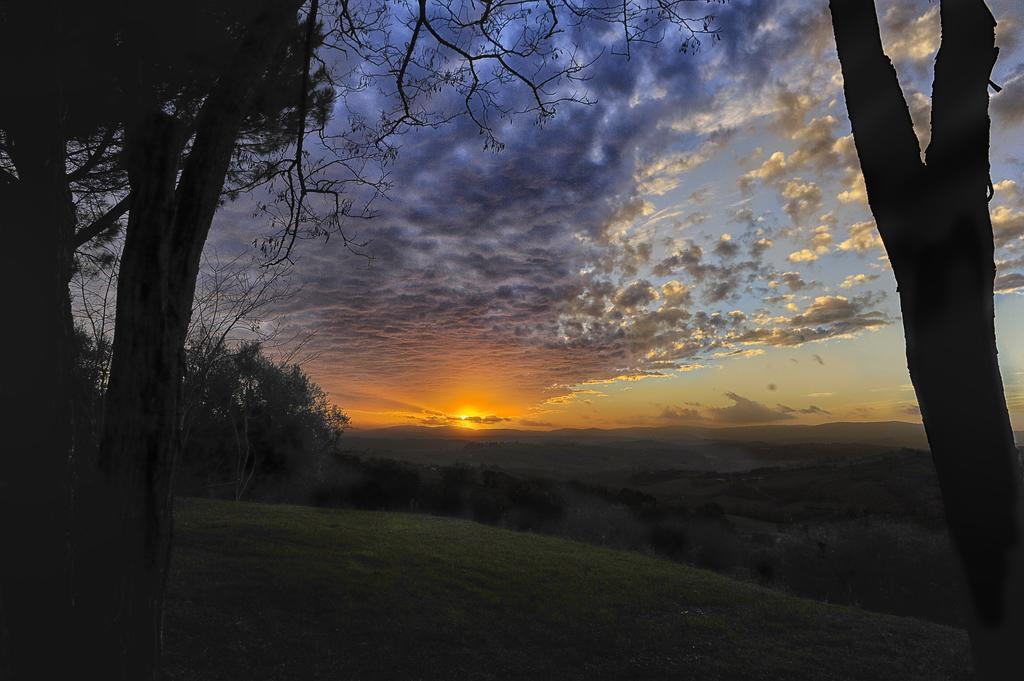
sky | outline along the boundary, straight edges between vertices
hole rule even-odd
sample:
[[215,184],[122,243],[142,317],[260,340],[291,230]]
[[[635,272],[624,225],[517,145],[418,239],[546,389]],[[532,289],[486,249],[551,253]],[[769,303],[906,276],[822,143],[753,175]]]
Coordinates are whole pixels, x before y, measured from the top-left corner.
[[[298,293],[266,313],[291,331],[315,331],[308,348],[317,355],[305,368],[360,429],[401,424],[523,428],[778,424],[920,419],[906,367],[895,282],[868,208],[842,96],[842,82],[825,1],[767,0],[713,5],[722,40],[685,55],[669,44],[633,47],[629,60],[616,54],[613,31],[588,35],[586,49],[602,54],[581,84],[592,104],[563,104],[543,126],[524,115],[495,129],[505,149],[487,150],[472,123],[463,117],[437,129],[415,129],[402,137],[388,195],[376,203],[377,217],[356,227],[373,260],[352,255],[336,240],[303,242],[295,253]],[[1018,0],[991,1],[1001,52],[992,77],[1004,90],[992,98],[992,213],[997,245],[997,333],[1004,382],[1015,428],[1024,428],[1024,77],[1024,50],[1019,39],[1024,10]],[[877,2],[886,50],[896,65],[922,147],[927,143],[931,65],[940,39],[937,1]],[[209,247],[223,253],[245,247],[261,229],[244,201],[226,205],[217,218]]]

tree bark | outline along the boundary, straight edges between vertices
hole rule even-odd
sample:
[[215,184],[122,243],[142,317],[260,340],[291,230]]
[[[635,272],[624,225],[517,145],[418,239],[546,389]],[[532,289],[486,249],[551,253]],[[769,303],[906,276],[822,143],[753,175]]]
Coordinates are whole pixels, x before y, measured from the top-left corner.
[[89,567],[81,595],[86,611],[100,615],[93,631],[89,669],[103,679],[153,679],[158,659],[163,590],[170,553],[171,532],[171,475],[175,449],[176,399],[177,377],[180,373],[180,350],[188,320],[190,303],[167,284],[172,269],[170,244],[175,218],[174,187],[183,142],[181,129],[171,117],[158,112],[132,129],[125,143],[133,198],[120,267],[113,352],[105,406],[104,429],[98,464],[100,478],[89,513],[97,527],[83,563]]
[[140,681],[154,678],[159,664],[164,591],[172,541],[172,482],[177,449],[183,351],[201,256],[248,106],[269,69],[284,55],[283,47],[301,3],[272,0],[254,20],[234,59],[202,106],[187,157],[181,158],[187,135],[178,121],[155,106],[142,106],[127,127],[125,154],[131,188],[131,205],[119,276],[115,331],[99,463],[101,482],[95,496],[97,519],[107,531],[101,531],[91,549],[89,581],[96,586],[88,610],[101,615],[89,667],[91,675],[111,681]]
[[3,557],[0,561],[0,677],[13,680],[66,677],[70,658],[53,654],[54,645],[66,649],[73,645],[71,582],[71,468],[73,451],[72,374],[72,325],[68,287],[71,274],[74,215],[66,180],[61,102],[51,72],[42,74],[24,99],[33,103],[23,115],[4,110],[6,142],[18,174],[17,180],[0,181],[0,231],[8,257],[0,271],[0,289],[7,292],[4,316],[11,323],[2,335],[6,365],[0,379],[3,449],[0,459],[0,536],[3,542]]
[[972,608],[967,617],[976,671],[982,679],[1015,679],[1024,663],[1017,649],[1024,640],[1024,607],[1020,556],[1021,464],[1016,450],[998,366],[994,324],[994,244],[988,207],[989,167],[988,79],[996,56],[993,18],[982,0],[943,0],[941,6],[942,40],[935,68],[932,107],[932,136],[924,164],[894,68],[882,49],[874,3],[861,0],[830,0],[832,19],[844,81],[845,97],[871,208],[897,280],[906,340],[908,366],[939,479],[950,534],[961,564]]

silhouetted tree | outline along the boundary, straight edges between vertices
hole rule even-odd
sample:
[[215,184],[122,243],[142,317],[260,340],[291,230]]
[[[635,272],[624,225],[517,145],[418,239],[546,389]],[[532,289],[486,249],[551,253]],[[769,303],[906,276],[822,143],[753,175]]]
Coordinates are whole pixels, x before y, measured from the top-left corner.
[[[0,461],[0,528],[9,553],[20,559],[3,561],[0,573],[0,673],[6,678],[62,678],[83,667],[108,678],[151,678],[158,642],[159,602],[167,554],[167,532],[147,535],[146,522],[168,527],[167,470],[160,470],[161,453],[175,442],[174,432],[159,432],[162,398],[177,391],[174,331],[187,320],[194,277],[182,276],[202,244],[174,225],[172,190],[178,175],[193,184],[180,195],[188,209],[211,215],[225,181],[209,182],[209,173],[227,155],[241,181],[258,173],[246,173],[246,142],[266,155],[294,140],[296,115],[315,116],[329,106],[329,96],[298,96],[299,84],[315,86],[304,51],[308,33],[299,22],[297,2],[273,20],[277,44],[255,33],[268,8],[246,3],[179,3],[168,13],[157,7],[102,2],[76,8],[5,2],[0,8],[0,46],[4,86],[11,90],[0,105],[0,212],[4,239],[16,255],[2,275],[23,332],[6,336],[13,369],[3,379],[4,427],[11,445]],[[89,462],[73,471],[72,432],[73,334],[67,293],[75,249],[108,232],[129,208],[136,227],[128,232],[118,279],[121,331],[115,331],[101,451],[102,475],[93,476]],[[144,143],[153,120],[166,121],[164,147]],[[241,58],[239,43],[260,54],[243,68],[250,76],[232,80]],[[139,318],[132,304],[140,295],[155,303]],[[54,640],[82,653],[53,656]],[[220,139],[225,118],[241,132]],[[124,445],[124,435],[132,430],[151,435]],[[145,378],[161,377],[161,390],[149,391]],[[40,26],[46,26],[50,40],[40,40]],[[168,273],[181,276],[168,287]]]
[[[18,322],[6,325],[1,349],[8,360],[0,382],[0,429],[5,434],[0,463],[0,535],[4,548],[0,568],[0,678],[67,678],[75,668],[76,627],[72,612],[71,508],[72,500],[73,386],[72,358],[75,342],[68,293],[75,243],[84,229],[99,234],[117,219],[120,213],[102,213],[105,199],[77,201],[70,184],[88,182],[96,190],[115,188],[102,177],[108,157],[104,150],[116,144],[101,128],[110,89],[105,78],[108,43],[100,39],[88,51],[86,35],[99,32],[105,18],[97,8],[68,4],[57,11],[48,3],[0,2],[0,78],[5,92],[0,99],[0,232],[7,256],[0,270],[0,287],[6,294],[6,319]],[[54,655],[55,641],[68,653]]]
[[148,679],[154,676],[159,653],[164,581],[170,556],[172,475],[177,447],[182,356],[202,250],[239,141],[247,135],[269,138],[266,128],[287,128],[290,120],[307,118],[305,89],[284,99],[289,83],[309,82],[304,58],[305,34],[314,34],[313,23],[303,32],[296,1],[232,5],[225,16],[198,6],[190,6],[192,18],[208,33],[193,52],[180,58],[174,48],[151,45],[154,33],[168,41],[163,14],[127,9],[125,41],[133,72],[122,77],[126,85],[124,163],[132,191],[120,268],[111,372],[105,399],[104,433],[99,448],[99,484],[91,511],[102,529],[93,535],[95,554],[105,557],[102,569],[96,560],[89,580],[98,610],[105,603],[116,604],[105,624],[111,631],[91,645],[93,671],[109,678]]
[[187,447],[196,416],[195,409],[201,399],[208,381],[221,359],[242,343],[258,343],[262,349],[284,349],[286,354],[278,360],[283,364],[301,365],[313,356],[300,356],[314,332],[283,334],[281,324],[261,319],[261,313],[268,307],[291,297],[295,292],[290,283],[291,264],[254,268],[252,259],[241,255],[225,261],[215,254],[204,255],[193,301],[190,323],[186,339],[182,386],[179,408],[180,447]]
[[[329,403],[323,390],[297,365],[284,361],[274,361],[264,354],[259,342],[246,342],[217,354],[205,374],[188,374],[184,387],[192,393],[190,438],[182,448],[175,489],[184,494],[228,493],[237,500],[251,492],[261,497],[298,502],[307,501],[309,492],[315,487],[320,469],[331,462],[349,418],[336,406]],[[191,356],[200,349],[191,345],[186,351],[186,361],[193,364]]]
[[992,191],[989,162],[989,79],[998,51],[994,44],[995,20],[982,0],[941,0],[942,37],[934,68],[931,140],[922,163],[919,144],[893,65],[883,50],[874,3],[866,0],[831,0],[830,5],[848,109],[870,206],[898,283],[909,367],[941,487],[950,533],[964,568],[973,606],[968,620],[976,668],[983,679],[1016,679],[1021,667],[1019,647],[1024,638],[1024,611],[1022,607],[1019,510],[1022,474],[998,368],[994,326],[994,243],[988,204]]

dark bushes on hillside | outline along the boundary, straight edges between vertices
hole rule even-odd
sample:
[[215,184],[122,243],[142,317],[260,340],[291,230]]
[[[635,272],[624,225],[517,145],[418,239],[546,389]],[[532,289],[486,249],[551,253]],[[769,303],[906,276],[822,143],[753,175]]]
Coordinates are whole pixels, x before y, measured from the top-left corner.
[[335,458],[329,481],[309,499],[296,501],[330,506],[413,511],[461,517],[506,528],[547,533],[611,547],[648,552],[817,599],[957,625],[961,623],[949,546],[944,532],[909,521],[875,517],[786,526],[774,533],[739,532],[720,505],[712,502],[690,509],[680,505],[660,504],[653,496],[626,488],[616,491],[587,483],[518,478],[498,470],[458,465],[445,467],[424,466],[344,455]]

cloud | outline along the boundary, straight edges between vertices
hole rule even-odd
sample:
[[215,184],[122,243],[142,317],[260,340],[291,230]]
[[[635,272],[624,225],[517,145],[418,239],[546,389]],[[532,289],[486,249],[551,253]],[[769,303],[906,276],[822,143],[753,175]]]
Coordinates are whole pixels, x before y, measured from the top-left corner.
[[[799,272],[791,271],[780,273],[779,278],[780,282],[784,285],[791,291],[799,291],[807,287],[808,283],[804,280]],[[770,286],[777,285],[778,282],[773,281],[769,284]]]
[[760,258],[765,253],[772,248],[774,244],[770,238],[761,238],[754,241],[751,246],[751,255],[756,258]]
[[840,171],[850,160],[845,147],[837,138],[839,120],[829,114],[814,119],[806,126],[795,132],[791,138],[799,144],[786,161],[792,170],[810,169],[816,171],[819,175]]
[[712,419],[723,423],[734,424],[740,424],[763,423],[791,419],[795,418],[792,414],[778,408],[774,409],[755,401],[744,397],[734,392],[728,392],[724,394],[733,404],[726,407],[712,407],[707,410]]
[[574,389],[562,394],[551,397],[545,400],[543,404],[550,405],[565,405],[577,401],[585,401],[586,396],[603,397],[607,397],[607,394],[591,389]]
[[850,251],[861,253],[874,249],[883,249],[884,245],[877,231],[874,221],[866,221],[853,224],[849,228],[849,238],[838,244],[837,249],[844,251]]
[[700,281],[704,278],[704,271],[701,266],[704,252],[702,247],[692,242],[686,242],[683,248],[674,252],[655,265],[652,271],[655,276],[667,276],[675,273],[680,270],[686,270],[695,280]]
[[[680,59],[670,50],[644,50],[631,64],[621,59],[604,59],[587,85],[599,102],[591,107],[563,107],[543,128],[518,124],[499,131],[506,148],[499,155],[483,150],[471,121],[457,120],[439,130],[414,130],[404,137],[400,156],[393,169],[390,201],[378,203],[379,217],[363,225],[347,225],[348,233],[370,241],[371,264],[346,255],[336,243],[303,245],[295,254],[301,258],[302,293],[273,310],[290,329],[317,329],[310,348],[320,356],[309,369],[338,400],[361,391],[403,395],[411,385],[432,391],[458,390],[458,376],[469,374],[503,392],[542,394],[551,384],[619,374],[637,365],[647,349],[641,331],[628,335],[602,317],[616,306],[625,319],[658,294],[658,287],[639,285],[651,254],[650,244],[621,237],[636,220],[655,210],[638,192],[636,158],[672,156],[657,122],[710,104],[697,87],[702,67],[696,59]],[[220,213],[211,246],[229,247],[251,241],[248,210]],[[641,73],[654,74],[669,93],[662,99],[627,105]],[[649,318],[664,337],[685,315],[686,295],[680,291],[674,301],[678,309]],[[662,163],[657,173],[685,172],[687,164],[678,155]],[[702,218],[692,212],[689,220],[696,225]]]
[[784,176],[788,169],[784,153],[780,151],[776,151],[757,168],[748,172],[739,178],[738,182],[741,189],[748,190],[753,186],[756,181],[760,181],[768,183],[778,180]]
[[[606,378],[585,380],[580,384],[585,385],[599,385],[610,384],[618,382],[632,382],[649,379],[662,378],[668,377],[664,373],[656,371],[648,371],[638,370],[632,372]],[[595,393],[600,396],[607,396],[603,393]]]
[[683,407],[672,405],[666,405],[661,411],[658,416],[659,420],[674,422],[698,422],[706,420],[699,410],[692,407]]
[[919,405],[915,402],[901,404],[898,411],[900,414],[907,416],[921,418],[921,411]]
[[1019,202],[1024,196],[1019,185],[1013,180],[1009,179],[1005,179],[997,182],[993,185],[994,199],[1001,202]]
[[991,103],[992,112],[1000,123],[1007,127],[1019,125],[1024,121],[1024,63],[1017,67],[1016,73],[1001,84],[1003,91],[992,96]]
[[881,15],[880,26],[887,55],[895,62],[928,64],[938,49],[940,36],[939,21],[939,7],[935,5],[930,6],[922,13],[918,14],[919,8],[912,3],[895,3]]
[[1000,274],[995,278],[995,292],[1004,294],[1017,292],[1024,289],[1024,274],[1013,272],[1012,273]]
[[821,210],[822,192],[819,186],[811,181],[804,181],[798,177],[784,183],[781,188],[781,197],[785,199],[784,210],[792,219],[795,224],[800,224],[809,216]]
[[527,427],[533,427],[546,428],[553,427],[556,425],[551,422],[531,420],[532,419],[519,419],[518,422],[521,425]]
[[995,244],[999,247],[1006,247],[1021,241],[1024,236],[1024,211],[1007,205],[996,205],[991,212],[991,217]]
[[635,175],[639,194],[662,196],[680,185],[682,175],[695,169],[707,162],[715,153],[727,145],[732,137],[732,131],[718,131],[711,135],[696,149],[691,151],[675,152],[659,156],[638,168]]
[[723,233],[714,247],[715,254],[725,258],[732,258],[739,252],[739,246],[736,242],[732,240],[732,236],[728,233]]
[[879,328],[892,322],[884,312],[870,309],[877,301],[877,296],[867,294],[852,298],[841,296],[818,296],[803,312],[783,321],[775,326],[762,326],[746,329],[730,337],[733,342],[753,345],[758,344],[778,346],[797,346],[810,342],[824,340],[829,338],[850,336],[864,330]]
[[615,306],[621,310],[631,311],[657,300],[660,296],[659,292],[647,280],[643,280],[634,282],[617,292],[613,299]]
[[789,261],[794,263],[811,262],[816,261],[819,257],[817,253],[809,249],[802,249],[791,253],[786,257]]
[[819,103],[817,98],[813,97],[809,91],[791,91],[784,86],[775,94],[778,107],[774,125],[784,134],[789,137],[799,134],[804,129],[804,122],[807,116]]
[[794,317],[789,321],[793,325],[816,325],[832,323],[839,321],[848,321],[862,316],[861,306],[855,299],[851,300],[843,296],[820,296],[815,298],[813,303],[805,309],[803,313]]
[[874,280],[878,279],[879,275],[859,273],[857,274],[846,276],[843,281],[839,284],[840,288],[848,289],[858,285],[862,285]]
[[477,424],[495,424],[512,420],[511,418],[498,416],[491,414],[493,415],[481,416],[469,416],[459,417],[459,421],[466,422]]
[[828,252],[828,247],[832,242],[832,236],[827,225],[817,226],[811,236],[811,246],[816,254],[823,254]]
[[474,425],[495,425],[513,420],[511,418],[494,415],[478,416],[480,415],[466,416],[454,416],[441,413],[426,411],[423,415],[407,417],[416,421],[421,425],[432,426]]
[[796,409],[778,403],[777,408],[780,413],[791,415],[796,414],[826,416],[831,416],[831,412],[828,411],[814,405],[810,405],[808,408]]
[[911,115],[913,127],[919,142],[922,152],[926,149],[930,139],[931,98],[922,92],[914,91],[907,97],[908,107]]
[[[369,393],[399,395],[413,403],[429,404],[432,395],[457,393],[466,377],[523,401],[552,395],[551,385],[576,386],[628,376],[666,376],[718,353],[753,350],[743,344],[794,344],[849,334],[889,322],[870,302],[830,321],[813,321],[821,312],[793,295],[809,293],[818,285],[795,272],[776,273],[771,252],[792,235],[779,232],[778,220],[813,226],[826,196],[856,189],[856,156],[840,106],[833,109],[831,29],[826,9],[795,2],[731,3],[715,9],[723,28],[722,42],[690,58],[669,49],[638,49],[630,60],[603,57],[585,84],[596,104],[586,107],[565,106],[541,127],[519,118],[497,131],[507,146],[499,155],[483,150],[472,122],[462,118],[441,129],[416,129],[404,137],[388,201],[378,203],[379,217],[369,223],[345,226],[371,242],[372,263],[345,256],[337,241],[301,247],[303,291],[275,309],[288,329],[317,329],[310,349],[320,355],[309,369],[337,400]],[[729,187],[708,186],[726,147],[752,126],[771,126],[784,140],[754,140],[775,154],[750,156],[748,189],[766,188],[769,200],[730,204]],[[251,211],[220,212],[211,245],[251,242]],[[829,223],[792,249],[806,249],[819,258],[838,232]],[[756,309],[769,294],[796,307],[784,317],[769,320]],[[595,400],[597,395],[565,390],[553,400]],[[730,225],[730,239],[708,231],[718,219]],[[839,250],[865,251],[852,233]]]
[[[850,147],[843,138],[836,138],[840,122],[831,115],[825,115],[814,119],[808,124],[789,131],[787,136],[796,143],[796,148],[787,156],[783,151],[776,151],[763,161],[760,166],[745,173],[737,181],[741,190],[748,191],[758,182],[781,187],[785,186],[784,178],[790,177],[803,170],[812,170],[819,176],[841,172],[854,161]],[[779,120],[784,122],[789,114],[784,111]],[[782,127],[788,130],[788,123],[783,123]]]
[[691,288],[677,280],[671,280],[662,285],[661,290],[661,297],[664,302],[664,306],[671,307],[688,307],[692,302]]

